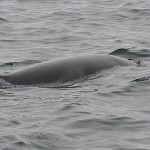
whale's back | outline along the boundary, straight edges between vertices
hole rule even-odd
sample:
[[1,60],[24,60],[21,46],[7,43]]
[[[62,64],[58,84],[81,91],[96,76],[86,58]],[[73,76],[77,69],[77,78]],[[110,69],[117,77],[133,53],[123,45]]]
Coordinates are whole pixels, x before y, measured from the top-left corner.
[[97,72],[101,70],[111,68],[115,66],[127,66],[135,64],[123,58],[115,57],[117,56],[105,55],[98,55],[94,54],[92,55],[73,56],[71,57],[61,58],[43,62],[15,71],[6,75],[1,75],[2,78],[11,83],[14,84],[28,85],[42,83],[65,82],[87,75]]

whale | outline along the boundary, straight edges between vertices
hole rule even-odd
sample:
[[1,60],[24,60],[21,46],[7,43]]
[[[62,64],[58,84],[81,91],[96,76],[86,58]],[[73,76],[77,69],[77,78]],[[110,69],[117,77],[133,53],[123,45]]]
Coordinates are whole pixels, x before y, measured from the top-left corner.
[[17,70],[10,73],[0,75],[0,78],[6,81],[11,84],[18,85],[28,85],[54,83],[63,83],[87,76],[101,71],[107,69],[112,68],[116,66],[131,66],[135,65],[135,63],[124,58],[123,58],[116,56],[111,55],[91,54],[86,54],[84,55],[78,55],[72,56],[53,59],[39,63],[20,69]]

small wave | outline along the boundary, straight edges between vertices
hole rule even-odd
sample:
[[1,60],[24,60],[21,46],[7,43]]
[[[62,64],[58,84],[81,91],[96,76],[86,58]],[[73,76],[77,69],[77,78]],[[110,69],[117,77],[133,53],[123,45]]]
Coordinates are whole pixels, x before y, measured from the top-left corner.
[[[8,136],[2,136],[1,139],[3,140],[3,144],[2,142],[1,145],[2,150],[4,150],[8,149],[6,150],[14,149],[18,148],[16,149],[23,147],[21,148],[25,147],[23,148],[27,147],[27,142],[26,144],[23,140],[22,142],[22,139],[20,139],[16,136],[10,135],[6,135]],[[6,143],[8,144],[5,144]]]
[[60,42],[65,42],[76,41],[80,41],[81,39],[81,37],[73,36],[64,36],[60,38],[59,37]]
[[124,9],[127,10],[132,13],[141,13],[145,12],[143,13],[148,12],[149,14],[150,10],[149,7],[144,7],[147,5],[141,6],[143,5],[140,5],[144,3],[139,4],[141,3],[135,3],[137,4],[130,2],[128,2],[120,6],[120,9]]
[[72,18],[77,17],[81,17],[81,14],[79,12],[65,11],[58,11],[53,13],[52,14],[52,15],[60,17],[74,17]]
[[131,13],[135,13],[141,15],[149,15],[150,13],[150,9],[142,8],[134,8],[130,10]]
[[80,17],[78,18],[68,20],[71,22],[76,22],[85,20],[85,18],[83,17]]
[[27,65],[33,64],[36,63],[40,63],[40,61],[34,60],[24,60],[26,61],[16,62],[9,62],[1,64],[0,67],[14,66]]
[[128,117],[124,116],[126,117],[119,117],[107,119],[97,118],[93,118],[78,120],[76,120],[70,123],[66,126],[67,128],[72,130],[77,129],[91,130],[107,130],[105,131],[112,130],[116,130],[133,131],[141,130],[144,128],[142,127],[148,128],[149,126],[149,121],[145,120],[136,120],[133,118]]
[[129,6],[133,6],[133,3],[129,2],[126,3],[121,6],[122,7]]

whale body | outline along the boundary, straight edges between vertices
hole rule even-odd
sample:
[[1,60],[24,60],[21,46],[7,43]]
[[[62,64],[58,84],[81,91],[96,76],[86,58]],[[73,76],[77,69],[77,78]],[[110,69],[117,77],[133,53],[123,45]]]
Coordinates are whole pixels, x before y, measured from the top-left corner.
[[117,66],[129,66],[134,65],[134,63],[126,59],[115,56],[109,55],[89,54],[90,55],[85,55],[65,57],[51,60],[36,64],[30,66],[13,72],[12,73],[0,75],[0,79],[1,78],[10,83],[16,85],[32,85],[37,84],[54,83],[58,83],[58,82],[62,83],[66,82],[95,73],[105,69],[108,69]]

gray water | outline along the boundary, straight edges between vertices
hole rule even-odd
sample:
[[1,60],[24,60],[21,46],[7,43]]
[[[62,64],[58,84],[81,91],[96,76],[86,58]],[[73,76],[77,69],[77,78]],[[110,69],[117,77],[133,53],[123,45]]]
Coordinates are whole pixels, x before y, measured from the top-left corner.
[[0,149],[3,150],[150,150],[150,96],[149,92],[150,76],[150,0],[0,0],[0,74],[7,73],[43,61],[66,56],[91,53],[100,54],[111,54],[140,61],[140,65],[129,67],[122,67],[114,70],[110,70],[96,78],[82,82],[78,82],[68,87],[57,88],[32,86],[30,87],[8,87],[1,80],[0,99]]

